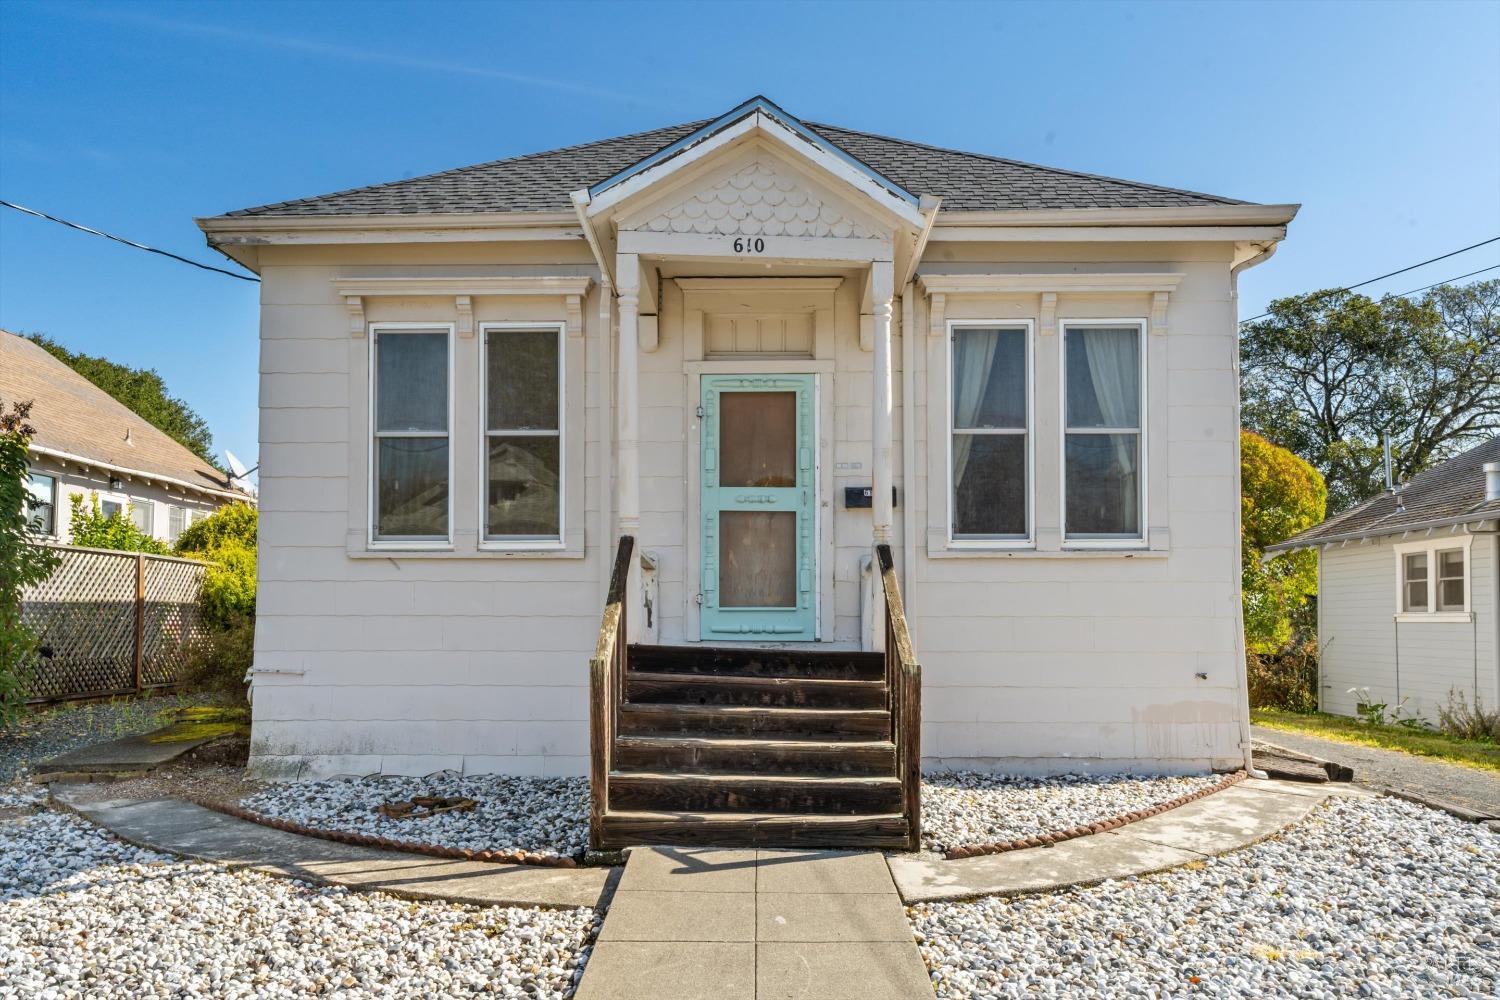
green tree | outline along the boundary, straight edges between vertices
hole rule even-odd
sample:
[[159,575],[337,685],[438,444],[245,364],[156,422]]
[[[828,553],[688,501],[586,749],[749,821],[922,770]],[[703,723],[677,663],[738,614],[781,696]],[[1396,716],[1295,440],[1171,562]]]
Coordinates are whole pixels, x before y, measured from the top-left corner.
[[141,530],[120,511],[111,516],[103,514],[97,493],[91,493],[87,510],[81,495],[71,495],[70,529],[72,545],[85,547],[164,555],[171,553],[166,545]]
[[1281,650],[1292,639],[1301,618],[1317,588],[1317,554],[1310,550],[1282,553],[1263,563],[1263,549],[1323,520],[1326,510],[1327,492],[1323,478],[1310,464],[1252,432],[1241,431],[1241,469],[1242,595],[1246,642],[1252,652],[1266,654]]
[[57,554],[50,549],[32,543],[30,522],[34,501],[27,487],[29,443],[35,430],[26,423],[31,404],[13,402],[9,411],[0,411],[0,727],[12,725],[26,697],[31,662],[36,648],[36,637],[22,620],[21,594],[25,588],[47,579],[59,563]]
[[72,351],[44,335],[31,333],[30,339],[147,421],[183,445],[206,462],[223,471],[213,454],[211,431],[206,421],[184,401],[170,394],[161,376],[153,369],[136,369],[100,357]]
[[1330,509],[1341,510],[1375,494],[1383,487],[1382,439],[1391,436],[1395,476],[1400,482],[1500,431],[1500,280],[1438,287],[1416,300],[1392,295],[1378,300],[1336,289],[1275,300],[1268,316],[1241,329],[1243,419],[1247,426],[1318,467],[1327,481]]
[[237,621],[254,617],[256,596],[256,548],[258,521],[257,509],[249,504],[236,503],[223,506],[210,516],[192,525],[180,537],[176,547],[177,554],[208,562],[200,601],[207,623],[221,630],[231,629]]

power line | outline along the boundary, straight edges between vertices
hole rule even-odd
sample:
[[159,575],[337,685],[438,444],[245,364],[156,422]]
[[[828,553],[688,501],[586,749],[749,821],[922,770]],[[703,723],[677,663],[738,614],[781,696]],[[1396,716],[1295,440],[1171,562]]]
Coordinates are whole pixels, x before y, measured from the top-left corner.
[[[1463,248],[1351,285],[1329,291],[1329,295],[1349,291],[1446,259],[1495,242],[1500,242],[1500,235]],[[1272,315],[1269,311],[1239,322],[1242,325]],[[1435,287],[1435,285],[1430,285],[1426,288]],[[1458,277],[1450,280],[1460,280]],[[1447,282],[1439,282],[1435,284],[1442,284]],[[1471,276],[1464,275],[1459,278]],[[1410,292],[1401,294],[1414,294]]]
[[1442,285],[1447,284],[1490,271],[1500,269],[1500,264],[1496,264],[1452,278],[1425,286],[1424,287],[1401,293],[1395,297],[1405,297],[1411,295]]
[[89,234],[105,238],[136,249],[159,255],[208,271],[251,282],[259,282],[260,278],[245,275],[205,264],[176,254],[139,243],[33,209],[0,199],[0,205],[8,208]]

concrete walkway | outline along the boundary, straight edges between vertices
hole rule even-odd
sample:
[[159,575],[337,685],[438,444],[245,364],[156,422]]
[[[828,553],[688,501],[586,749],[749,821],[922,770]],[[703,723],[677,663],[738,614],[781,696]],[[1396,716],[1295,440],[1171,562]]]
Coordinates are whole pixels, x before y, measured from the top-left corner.
[[66,779],[82,779],[136,776],[150,772],[221,735],[217,733],[186,739],[170,738],[179,727],[175,724],[151,732],[131,735],[73,750],[43,761],[36,765],[32,780],[38,782]]
[[1469,820],[1500,819],[1500,773],[1463,766],[1407,753],[1357,745],[1274,728],[1256,726],[1251,728],[1254,738],[1299,752],[1338,762],[1352,768],[1355,782],[1369,788],[1416,798],[1436,807],[1448,809]]
[[128,842],[175,856],[362,891],[377,891],[416,900],[441,900],[487,906],[598,907],[618,874],[619,868],[588,868],[568,869],[446,860],[344,844],[277,830],[175,799],[98,801],[89,803],[72,802],[65,785],[53,789],[54,801]]
[[1301,783],[1250,779],[1192,803],[1112,831],[1066,841],[1049,848],[1037,848],[950,861],[925,859],[912,856],[892,856],[889,865],[903,899],[910,903],[1050,891],[1159,871],[1252,845],[1306,818],[1313,809],[1331,795],[1370,794],[1346,785]]
[[576,995],[577,1000],[917,1000],[934,994],[884,857],[874,852],[633,848]]

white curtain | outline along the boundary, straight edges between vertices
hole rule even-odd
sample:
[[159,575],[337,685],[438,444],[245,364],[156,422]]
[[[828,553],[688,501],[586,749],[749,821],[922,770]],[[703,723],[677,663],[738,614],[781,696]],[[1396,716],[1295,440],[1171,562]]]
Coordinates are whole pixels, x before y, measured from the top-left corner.
[[[953,357],[954,429],[974,428],[988,386],[1001,331],[973,329],[957,331],[954,338]],[[970,434],[955,433],[953,437],[953,482],[955,489],[962,481],[973,438]]]
[[[1138,331],[1133,328],[1078,331],[1083,335],[1091,382],[1099,409],[1101,426],[1114,428],[1139,428],[1139,382]],[[1122,472],[1132,479],[1138,476],[1138,435],[1112,435],[1117,462]],[[1122,520],[1126,525],[1137,522],[1139,487],[1134,485],[1122,495]]]

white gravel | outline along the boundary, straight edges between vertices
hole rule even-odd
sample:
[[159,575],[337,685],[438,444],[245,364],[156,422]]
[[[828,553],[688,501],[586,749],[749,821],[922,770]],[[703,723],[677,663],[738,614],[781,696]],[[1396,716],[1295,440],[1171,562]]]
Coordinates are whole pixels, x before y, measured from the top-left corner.
[[1389,798],[1337,799],[1286,834],[1254,847],[1166,873],[1058,893],[909,907],[915,934],[940,998],[1126,997],[1343,998],[1495,997],[1500,994],[1500,835],[1420,806]]
[[[499,776],[463,776],[442,774],[428,777],[388,777],[327,780],[278,785],[243,800],[241,806],[262,815],[292,821],[318,829],[361,833],[409,842],[475,850],[509,851],[518,849],[547,855],[580,857],[587,844],[589,803],[588,779]],[[418,795],[471,797],[479,803],[473,811],[445,813],[425,818],[387,819],[375,811],[384,802],[407,800]]]
[[142,997],[299,998],[327,993],[353,998],[457,997],[560,998],[569,995],[584,964],[597,923],[596,911],[484,908],[433,902],[420,903],[182,862],[126,845],[70,816],[46,812],[0,823],[0,998],[138,998]]
[[924,848],[939,852],[955,847],[1003,842],[1064,830],[1147,808],[1205,788],[1223,780],[1223,775],[1146,777],[1118,774],[1030,777],[969,771],[949,771],[924,776],[921,803]]

